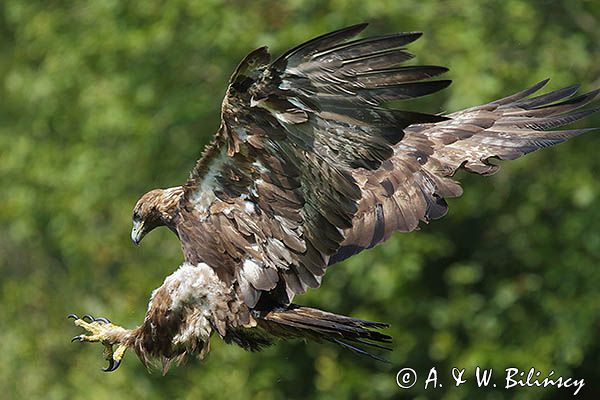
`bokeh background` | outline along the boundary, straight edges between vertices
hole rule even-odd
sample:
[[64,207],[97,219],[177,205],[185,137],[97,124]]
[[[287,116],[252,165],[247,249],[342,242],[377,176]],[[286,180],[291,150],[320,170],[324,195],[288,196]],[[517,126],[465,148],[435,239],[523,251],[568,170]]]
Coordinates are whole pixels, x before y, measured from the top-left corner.
[[[600,391],[600,163],[600,131],[507,164],[491,179],[459,173],[466,195],[450,201],[450,215],[411,234],[396,234],[387,243],[330,269],[321,288],[297,298],[297,302],[344,314],[392,323],[394,342],[388,366],[327,344],[282,343],[255,355],[213,339],[213,351],[205,362],[193,360],[163,376],[156,370],[149,374],[132,353],[116,373],[102,374],[101,346],[72,344],[68,340],[80,331],[64,317],[71,312],[105,316],[129,328],[141,323],[149,295],[182,261],[178,240],[165,229],[151,233],[137,249],[129,240],[131,210],[138,197],[151,188],[173,186],[184,182],[203,146],[218,127],[219,107],[231,70],[252,49],[267,44],[275,54],[316,35],[364,20],[371,23],[366,35],[421,30],[426,34],[409,48],[418,56],[414,63],[445,65],[451,69],[447,76],[456,82],[448,89],[409,106],[428,112],[453,111],[507,95],[550,76],[549,90],[581,82],[585,91],[600,87],[600,8],[596,1],[467,1],[400,0],[191,1],[44,1],[2,0],[0,6],[0,396],[4,399],[254,399],[297,399],[474,398],[559,399],[572,397],[572,389],[532,388],[483,390],[471,382],[455,389],[450,380],[451,367],[467,368],[468,379],[474,367],[495,368],[498,374],[509,366],[586,379],[586,385],[578,398],[594,398]],[[412,366],[422,377],[415,388],[403,391],[394,383],[397,370]],[[442,389],[423,391],[424,375],[434,365],[440,372]],[[598,115],[575,126],[600,126]]]

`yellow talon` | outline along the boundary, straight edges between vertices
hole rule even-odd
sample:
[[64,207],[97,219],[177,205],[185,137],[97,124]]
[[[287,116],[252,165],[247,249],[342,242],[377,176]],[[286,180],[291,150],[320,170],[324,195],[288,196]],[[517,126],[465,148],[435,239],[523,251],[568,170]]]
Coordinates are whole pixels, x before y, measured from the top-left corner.
[[113,353],[113,357],[112,357],[115,361],[116,362],[120,363],[128,347],[126,345],[122,344],[120,344],[117,348],[115,352]]
[[[81,318],[74,314],[70,314],[67,318],[73,318],[75,325],[81,327],[92,334],[90,335],[79,335],[72,338],[72,341],[89,342],[100,342],[105,346],[104,355],[109,364],[107,368],[101,369],[106,372],[111,372],[117,369],[120,365],[128,346],[122,343],[118,340],[126,337],[128,331],[120,326],[112,324],[110,321],[104,318],[94,318],[88,314]],[[116,351],[113,351],[113,345],[118,344]]]

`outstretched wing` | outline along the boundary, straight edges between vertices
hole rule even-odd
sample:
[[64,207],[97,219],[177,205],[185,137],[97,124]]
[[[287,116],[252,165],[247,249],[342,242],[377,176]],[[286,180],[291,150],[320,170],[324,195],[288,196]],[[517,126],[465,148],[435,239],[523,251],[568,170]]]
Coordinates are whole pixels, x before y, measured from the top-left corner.
[[358,170],[353,172],[355,179],[360,183],[363,194],[351,227],[345,231],[346,238],[341,248],[330,260],[332,264],[384,241],[395,231],[407,232],[416,229],[419,223],[443,217],[447,211],[447,205],[444,199],[462,195],[462,187],[451,178],[459,168],[482,175],[490,175],[498,170],[500,166],[489,163],[489,159],[511,160],[541,148],[551,146],[590,130],[586,129],[547,131],[583,118],[599,110],[599,108],[577,111],[597,96],[599,89],[576,97],[578,86],[572,86],[535,97],[528,98],[546,84],[545,80],[524,91],[490,103],[451,114],[449,120],[433,124],[418,124],[406,129],[404,138],[394,146],[394,155],[383,163],[381,168],[375,171]]
[[187,263],[204,262],[214,268],[221,279],[237,288],[245,302],[251,307],[255,306],[262,292],[269,292],[282,302],[290,302],[294,294],[304,292],[307,287],[317,287],[332,254],[336,253],[344,238],[343,230],[350,229],[363,193],[354,176],[355,170],[375,171],[394,154],[394,145],[402,140],[406,126],[418,123],[435,123],[446,119],[439,116],[382,108],[382,102],[413,98],[434,92],[447,86],[450,81],[423,81],[446,71],[443,67],[427,66],[404,67],[399,65],[412,57],[401,47],[419,38],[420,33],[405,33],[348,41],[366,27],[363,23],[313,39],[287,52],[270,64],[266,48],[257,49],[244,59],[234,73],[222,106],[222,124],[215,138],[195,167],[186,186],[178,229]]

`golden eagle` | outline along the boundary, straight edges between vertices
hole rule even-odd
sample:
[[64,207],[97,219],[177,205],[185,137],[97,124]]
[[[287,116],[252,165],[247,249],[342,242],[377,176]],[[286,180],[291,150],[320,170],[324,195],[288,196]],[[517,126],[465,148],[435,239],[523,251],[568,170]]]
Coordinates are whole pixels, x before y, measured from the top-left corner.
[[405,111],[383,106],[389,101],[410,99],[434,93],[450,84],[449,80],[430,80],[448,70],[438,66],[402,66],[412,56],[403,47],[421,36],[416,31],[352,40],[367,24],[359,24],[318,37],[289,50],[272,62],[266,47],[258,48],[243,59],[233,74],[222,104],[221,126],[183,186],[153,190],[143,195],[134,208],[131,238],[137,245],[149,231],[161,225],[170,228],[182,242],[184,263],[153,292],[143,324],[133,329],[124,329],[103,318],[69,316],[91,334],[75,336],[74,341],[103,343],[109,364],[105,371],[113,371],[119,366],[126,350],[132,347],[144,364],[155,358],[162,361],[165,372],[171,362],[191,355],[206,356],[213,333],[248,350],[258,350],[277,339],[304,338],[335,343],[369,356],[363,345],[383,347],[392,339],[378,330],[386,325],[292,304],[295,295],[319,286],[327,267],[386,240],[395,231],[410,232],[423,222],[442,217],[448,212],[445,198],[461,196],[461,186],[451,178],[459,168],[486,176],[499,169],[489,159],[512,160],[538,149],[560,143],[587,130],[547,131],[590,115],[599,109],[576,110],[593,100],[599,90],[576,96],[577,85],[532,97],[547,81],[508,97],[444,116]]

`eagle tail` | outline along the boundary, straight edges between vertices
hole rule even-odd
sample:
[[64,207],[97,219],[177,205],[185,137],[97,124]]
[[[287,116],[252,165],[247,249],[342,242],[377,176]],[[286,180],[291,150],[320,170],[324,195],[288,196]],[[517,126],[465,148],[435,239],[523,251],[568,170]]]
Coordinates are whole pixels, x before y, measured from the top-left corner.
[[357,353],[386,363],[388,361],[364,349],[364,347],[372,347],[387,350],[391,350],[388,346],[391,342],[391,337],[378,331],[389,326],[388,324],[359,319],[331,313],[313,308],[291,304],[288,306],[274,309],[267,312],[260,312],[256,314],[258,324],[272,335],[283,339],[298,338],[304,338],[320,342],[324,340],[332,342]]

